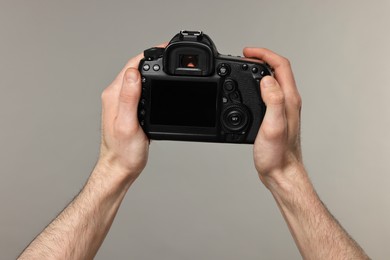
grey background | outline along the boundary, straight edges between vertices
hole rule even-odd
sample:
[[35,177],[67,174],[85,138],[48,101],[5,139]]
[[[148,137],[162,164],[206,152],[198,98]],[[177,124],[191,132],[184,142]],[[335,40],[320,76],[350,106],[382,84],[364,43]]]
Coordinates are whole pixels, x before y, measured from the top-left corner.
[[[48,224],[79,191],[97,160],[100,137],[100,93],[113,79],[128,59],[147,48],[168,40],[181,29],[201,29],[212,37],[221,53],[239,55],[244,46],[265,46],[291,59],[303,102],[302,123],[302,138],[305,163],[320,197],[351,235],[357,240],[373,259],[388,259],[390,255],[390,205],[389,176],[390,122],[389,110],[390,90],[390,70],[389,1],[291,1],[8,1],[0,0],[0,7],[0,177],[0,259],[12,259]],[[96,259],[301,259],[299,254],[272,197],[259,181],[252,160],[252,146],[175,142],[152,142],[148,166],[130,190]]]

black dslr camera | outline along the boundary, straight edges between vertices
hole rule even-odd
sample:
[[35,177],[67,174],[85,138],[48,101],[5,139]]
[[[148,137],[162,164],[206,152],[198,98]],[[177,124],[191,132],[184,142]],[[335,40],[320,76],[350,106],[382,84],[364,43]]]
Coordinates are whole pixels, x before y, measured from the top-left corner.
[[265,106],[261,98],[259,83],[262,77],[272,74],[271,68],[266,64],[255,60],[219,54],[211,38],[199,31],[182,31],[175,35],[166,48],[151,48],[144,51],[144,59],[140,61],[139,70],[142,76],[142,95],[139,103],[138,114],[140,124],[149,139],[215,142],[226,143],[253,143],[256,137],[265,112]]

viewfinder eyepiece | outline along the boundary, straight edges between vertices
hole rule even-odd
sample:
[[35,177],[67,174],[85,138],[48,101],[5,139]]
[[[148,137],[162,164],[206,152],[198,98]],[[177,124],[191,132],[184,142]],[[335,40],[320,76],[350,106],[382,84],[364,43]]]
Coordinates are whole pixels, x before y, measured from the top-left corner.
[[198,66],[198,55],[181,55],[180,62],[181,67],[186,68],[197,68]]
[[163,56],[163,69],[168,75],[183,76],[195,76],[206,77],[211,75],[214,71],[214,61],[218,53],[214,44],[208,36],[203,34],[201,31],[182,31],[172,39],[165,49]]

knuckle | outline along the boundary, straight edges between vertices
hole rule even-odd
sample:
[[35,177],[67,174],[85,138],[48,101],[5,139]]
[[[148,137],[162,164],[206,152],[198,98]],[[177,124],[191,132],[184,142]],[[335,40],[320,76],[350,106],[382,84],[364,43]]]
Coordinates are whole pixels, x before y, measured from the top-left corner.
[[263,129],[263,136],[264,136],[266,140],[273,141],[279,140],[285,137],[286,133],[286,128],[283,126],[277,125],[279,126],[274,125],[276,126],[270,126]]
[[281,57],[281,61],[280,62],[282,66],[287,67],[291,67],[291,61],[288,59],[284,57]]
[[128,131],[127,127],[123,124],[119,122],[119,124],[118,122],[115,129],[117,134],[117,135],[122,136],[126,136]]
[[121,91],[120,95],[119,96],[119,100],[124,103],[132,103],[136,101],[136,97],[133,93],[129,92],[127,92]]
[[106,101],[111,95],[111,90],[108,86],[106,89],[105,88],[101,94],[101,99],[102,101]]
[[292,103],[296,108],[300,109],[302,106],[302,99],[300,95],[299,94],[295,96],[292,99]]
[[275,91],[270,93],[269,92],[268,99],[269,104],[276,105],[283,104],[285,98],[283,92],[281,90],[277,90],[279,91]]
[[133,136],[135,131],[134,128],[129,125],[117,120],[114,128],[115,136],[120,139],[121,139]]

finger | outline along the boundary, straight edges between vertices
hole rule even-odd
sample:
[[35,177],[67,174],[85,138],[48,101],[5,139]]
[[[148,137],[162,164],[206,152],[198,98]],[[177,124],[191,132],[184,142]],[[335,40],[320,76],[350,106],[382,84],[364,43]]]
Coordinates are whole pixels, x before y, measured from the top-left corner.
[[[118,75],[115,80],[116,81],[120,84],[122,80],[125,72],[126,72],[127,69],[132,68],[137,68],[138,70],[139,62],[144,58],[144,54],[142,53],[141,53],[136,56],[128,61],[124,67]],[[167,45],[167,43],[163,43],[161,44],[154,47],[156,47],[165,48]]]
[[289,131],[291,136],[296,135],[299,130],[300,126],[300,114],[302,103],[298,90],[296,86],[290,63],[287,59],[267,49],[261,48],[244,48],[244,55],[248,57],[254,57],[262,60],[266,62],[270,65],[275,69],[275,77],[277,81],[282,89],[285,97],[286,114],[288,121],[289,127]]
[[128,133],[133,129],[137,129],[139,125],[138,122],[137,113],[138,103],[140,98],[141,92],[141,87],[140,74],[138,70],[133,68],[128,68],[125,72],[122,85],[119,96],[118,112],[116,120],[116,125],[122,133]]
[[244,55],[247,57],[256,58],[264,61],[270,65],[275,71],[275,77],[282,87],[287,95],[299,95],[297,89],[289,60],[267,49],[263,48],[244,48]]
[[[116,115],[118,107],[118,102],[121,89],[125,72],[130,68],[134,68],[137,69],[140,61],[143,57],[143,53],[141,53],[129,60],[121,71],[110,85],[103,92],[101,97],[102,99],[102,109],[103,125],[112,125],[112,121]],[[155,47],[166,47],[167,43],[161,44]]]
[[261,81],[261,92],[262,98],[266,106],[266,111],[261,127],[261,132],[265,135],[266,139],[273,139],[279,138],[287,132],[287,124],[285,103],[285,99],[284,94],[279,84],[274,78],[270,76],[265,76]]
[[119,93],[119,89],[122,83],[125,72],[130,68],[133,68],[138,69],[139,63],[144,57],[143,53],[141,53],[136,56],[130,59],[122,69],[117,76],[111,85],[112,86],[117,88],[117,89]]

